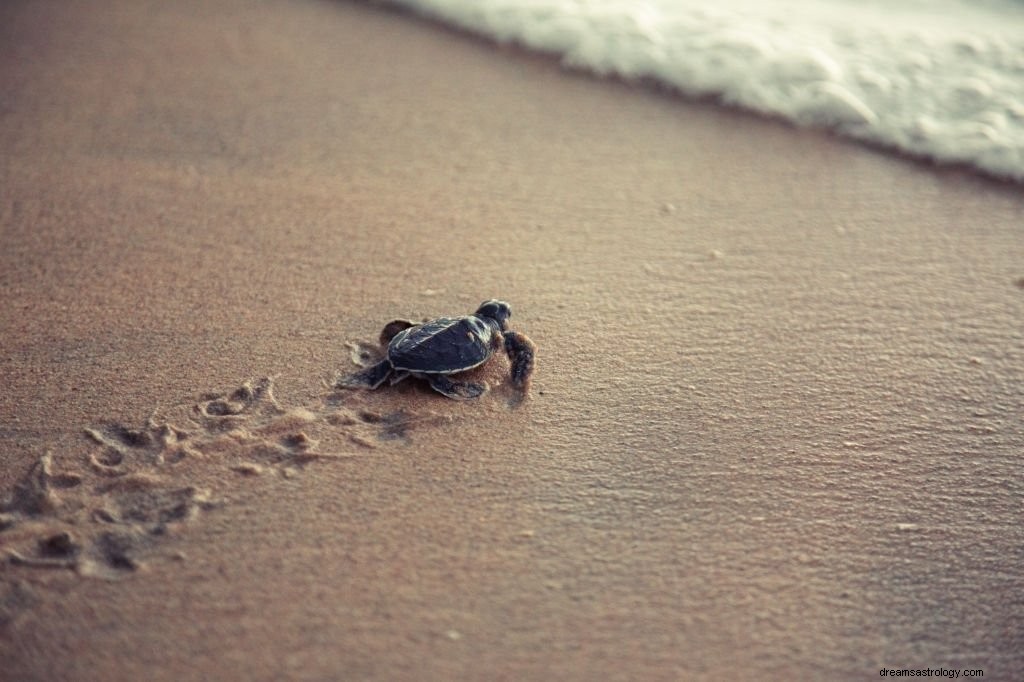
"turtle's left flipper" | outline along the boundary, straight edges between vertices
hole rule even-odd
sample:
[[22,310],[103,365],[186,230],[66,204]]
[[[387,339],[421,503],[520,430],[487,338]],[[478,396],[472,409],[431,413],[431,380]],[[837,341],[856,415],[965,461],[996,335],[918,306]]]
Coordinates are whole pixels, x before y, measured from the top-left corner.
[[434,390],[452,399],[461,400],[475,399],[481,395],[486,391],[486,387],[481,384],[470,382],[459,382],[453,381],[444,375],[435,374],[425,376]]
[[380,344],[386,348],[391,341],[397,334],[406,329],[416,326],[418,324],[408,320],[398,319],[390,322],[383,328],[379,338]]
[[533,371],[536,351],[536,346],[529,338],[522,334],[508,329],[503,333],[505,350],[509,357],[511,364],[511,378],[514,385],[524,391],[528,391]]
[[388,360],[384,360],[362,371],[351,374],[339,379],[336,385],[337,388],[364,389],[375,389],[381,385],[391,374],[393,369],[391,364]]

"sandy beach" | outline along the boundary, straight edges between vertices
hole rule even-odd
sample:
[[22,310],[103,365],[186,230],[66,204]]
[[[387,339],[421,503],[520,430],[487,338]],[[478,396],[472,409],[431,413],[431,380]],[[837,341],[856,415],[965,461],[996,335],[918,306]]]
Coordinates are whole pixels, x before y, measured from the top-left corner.
[[[807,130],[628,84],[567,72],[550,58],[495,45],[374,4],[323,1],[96,2],[5,2],[0,7],[0,672],[2,680],[514,680],[877,679],[881,668],[983,669],[986,679],[1014,679],[1024,667],[1024,232],[1022,187],[899,158]],[[415,380],[367,393],[334,387],[389,320],[468,314],[490,297],[513,304],[512,324],[539,347],[530,397],[519,402],[502,356],[476,373],[491,389],[478,401],[452,402]]]

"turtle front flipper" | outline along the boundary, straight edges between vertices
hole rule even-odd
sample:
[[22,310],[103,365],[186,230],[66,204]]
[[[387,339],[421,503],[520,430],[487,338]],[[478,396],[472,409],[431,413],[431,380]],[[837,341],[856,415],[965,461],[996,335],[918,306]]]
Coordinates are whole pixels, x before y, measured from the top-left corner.
[[470,382],[459,382],[453,381],[444,375],[436,374],[433,374],[424,376],[434,390],[450,398],[458,400],[467,400],[477,398],[486,391],[486,387],[482,384]]
[[406,329],[417,326],[417,324],[408,320],[398,319],[390,322],[386,325],[381,332],[379,339],[382,346],[386,347],[397,334]]
[[529,338],[520,333],[510,330],[503,333],[505,350],[510,360],[511,366],[510,371],[512,382],[516,387],[524,391],[528,391],[533,371],[536,352],[536,346]]
[[340,388],[361,389],[377,389],[392,373],[393,369],[391,364],[388,360],[384,360],[362,371],[351,374],[343,377],[337,382],[336,387]]

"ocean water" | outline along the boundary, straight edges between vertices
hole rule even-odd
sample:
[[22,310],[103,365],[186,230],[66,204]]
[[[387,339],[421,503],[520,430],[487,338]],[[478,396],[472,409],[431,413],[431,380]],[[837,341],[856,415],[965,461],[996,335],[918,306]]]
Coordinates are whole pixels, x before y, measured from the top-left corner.
[[559,55],[567,67],[618,77],[654,79],[686,95],[715,98],[722,103],[786,119],[796,124],[827,128],[848,137],[938,162],[966,164],[995,177],[1024,182],[1024,2],[1017,0],[563,0],[389,0],[395,4],[496,40]]

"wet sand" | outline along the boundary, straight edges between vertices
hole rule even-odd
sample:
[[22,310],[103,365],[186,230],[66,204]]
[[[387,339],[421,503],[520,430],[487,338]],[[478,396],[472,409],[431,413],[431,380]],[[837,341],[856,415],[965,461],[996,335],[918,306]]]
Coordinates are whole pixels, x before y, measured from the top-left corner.
[[[1009,679],[1024,665],[1024,496],[1020,475],[1024,439],[1024,200],[1021,188],[901,160],[814,133],[627,85],[566,73],[549,59],[487,44],[401,13],[348,2],[126,2],[5,2],[0,9],[0,292],[0,448],[0,669],[12,679],[868,679],[882,668],[983,668],[986,678]],[[518,405],[500,357],[479,373],[492,390],[474,403],[451,402],[414,381],[368,394],[333,388],[339,376],[356,369],[348,343],[371,343],[387,320],[467,313],[491,296],[513,303],[513,324],[540,348],[531,397]]]

